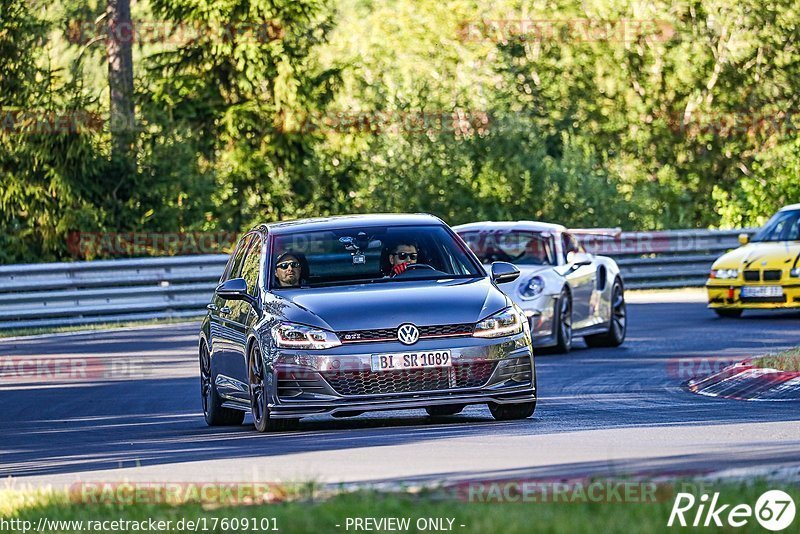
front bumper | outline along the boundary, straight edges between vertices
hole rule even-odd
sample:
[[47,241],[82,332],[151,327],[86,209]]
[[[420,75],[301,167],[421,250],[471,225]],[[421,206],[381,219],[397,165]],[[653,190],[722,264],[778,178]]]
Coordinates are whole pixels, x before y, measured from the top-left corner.
[[735,280],[728,283],[721,283],[723,281],[707,282],[706,287],[708,295],[709,308],[716,309],[787,309],[800,308],[800,281],[796,282],[782,283],[778,281],[770,283],[755,283],[746,285],[755,287],[772,286],[782,286],[784,295],[780,297],[758,297],[742,298],[741,291],[743,284],[740,280]]
[[[518,403],[536,401],[535,371],[529,338],[524,333],[509,337],[489,340],[469,337],[423,340],[410,347],[394,343],[356,343],[344,345],[319,354],[308,351],[282,351],[275,360],[273,371],[274,378],[270,406],[270,418],[296,418],[320,414],[344,415],[372,411],[420,408],[431,406],[453,404]],[[370,363],[372,354],[431,351],[450,350],[453,368],[373,372]]]

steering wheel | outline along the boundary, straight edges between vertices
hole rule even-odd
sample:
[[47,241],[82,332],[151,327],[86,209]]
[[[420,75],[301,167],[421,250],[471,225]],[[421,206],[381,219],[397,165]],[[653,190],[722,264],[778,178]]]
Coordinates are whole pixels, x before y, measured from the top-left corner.
[[414,264],[407,264],[406,269],[394,277],[401,277],[409,273],[426,270],[431,270],[436,271],[435,268],[427,264],[416,263]]

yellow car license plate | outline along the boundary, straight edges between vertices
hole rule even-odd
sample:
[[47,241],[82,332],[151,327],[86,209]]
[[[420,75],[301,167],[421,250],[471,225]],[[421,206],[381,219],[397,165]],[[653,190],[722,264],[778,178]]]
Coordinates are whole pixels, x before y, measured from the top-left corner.
[[758,297],[783,297],[783,288],[780,286],[743,286],[741,290],[741,297],[745,298]]

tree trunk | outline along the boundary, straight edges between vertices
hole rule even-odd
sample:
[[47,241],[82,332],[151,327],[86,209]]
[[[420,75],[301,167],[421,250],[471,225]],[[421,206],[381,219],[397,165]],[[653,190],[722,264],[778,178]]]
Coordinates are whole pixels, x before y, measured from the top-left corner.
[[130,0],[107,0],[106,16],[108,27],[108,32],[106,40],[110,97],[110,127],[112,146],[112,160],[115,171],[120,173],[118,184],[111,193],[114,198],[122,185],[127,181],[132,181],[135,170],[135,145],[136,139],[133,78],[132,44],[136,34],[131,19]]

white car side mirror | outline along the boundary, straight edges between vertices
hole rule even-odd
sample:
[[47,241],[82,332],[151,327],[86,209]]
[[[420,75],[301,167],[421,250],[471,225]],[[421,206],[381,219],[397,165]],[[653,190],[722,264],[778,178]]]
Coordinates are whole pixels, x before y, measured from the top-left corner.
[[586,265],[591,265],[593,261],[593,255],[583,252],[571,252],[567,254],[567,263],[575,267],[578,267]]

